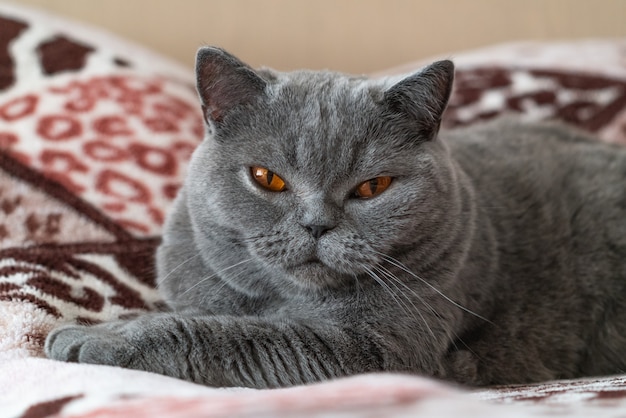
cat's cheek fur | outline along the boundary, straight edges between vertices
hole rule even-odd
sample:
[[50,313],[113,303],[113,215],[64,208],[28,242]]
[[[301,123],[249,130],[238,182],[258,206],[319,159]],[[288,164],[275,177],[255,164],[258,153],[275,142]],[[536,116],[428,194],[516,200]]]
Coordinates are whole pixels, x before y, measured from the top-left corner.
[[406,178],[395,181],[399,183],[390,190],[368,201],[353,201],[346,205],[346,212],[354,226],[355,233],[345,239],[343,247],[352,248],[357,245],[370,251],[363,256],[376,262],[376,257],[370,256],[373,254],[379,256],[387,255],[391,256],[395,249],[414,243],[421,233],[425,233],[420,227],[432,214],[431,206],[426,197],[429,193],[429,187],[419,179]]

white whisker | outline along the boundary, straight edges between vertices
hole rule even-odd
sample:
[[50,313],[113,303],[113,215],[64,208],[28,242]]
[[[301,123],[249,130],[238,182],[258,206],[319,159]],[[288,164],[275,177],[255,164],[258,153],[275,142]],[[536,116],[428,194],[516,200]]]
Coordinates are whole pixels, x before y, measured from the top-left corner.
[[220,275],[225,272],[243,264],[247,263],[253,260],[252,258],[249,258],[232,265],[212,274],[212,275],[206,277],[196,283],[179,295],[182,296],[190,291],[199,285],[205,282],[210,279]]
[[206,294],[204,299],[208,305],[211,296],[212,297],[219,293],[224,288],[231,283],[246,273],[244,270],[234,276],[228,277],[220,277],[220,284],[217,286],[211,289],[211,291]]
[[[385,276],[390,279],[390,284],[393,285],[400,295],[404,297],[413,308],[414,309],[410,311],[417,313],[421,319],[428,331],[435,341],[436,337],[429,324],[424,317],[420,309],[417,308],[413,302],[410,297],[408,297],[402,289],[398,287],[397,283],[403,284],[399,279],[395,277],[392,273],[380,265],[375,268]],[[420,302],[424,303],[423,299],[418,295],[413,292],[413,294],[419,298]],[[417,322],[417,319],[413,313],[413,317]]]
[[201,255],[201,253],[198,253],[188,258],[179,264],[164,276],[164,277],[157,281],[157,285],[161,285],[162,284],[174,273],[184,266],[184,265],[193,260]]
[[424,279],[409,270],[406,266],[396,259],[380,252],[373,251],[383,257],[386,261],[404,271],[420,281],[429,287],[450,303],[460,309],[490,324],[495,325],[493,322],[477,313],[472,311],[453,300],[447,296],[433,285]]
[[390,278],[400,285],[408,292],[418,299],[420,303],[427,307],[430,312],[441,322],[444,321],[440,314],[432,305],[427,302],[425,298],[421,296],[421,295],[411,288],[399,278],[397,277],[390,271],[381,265],[377,267],[386,271]]
[[[399,299],[390,286],[379,276],[375,272],[368,268],[364,267],[368,274],[390,295],[399,307],[403,309],[406,314],[412,316],[414,320],[418,321],[414,314],[414,310],[411,310],[409,306],[403,300]],[[426,323],[425,323],[431,334],[434,338],[434,335]],[[416,309],[415,311],[419,313]]]
[[[422,297],[416,292],[403,282],[399,278],[394,276],[391,272],[382,266],[379,265],[378,267],[388,272],[390,278],[392,278],[405,289],[413,295],[434,314],[434,317],[437,318],[440,323],[444,323],[445,321],[433,307]],[[453,335],[457,341],[458,341],[467,349],[471,352],[476,355],[476,354],[463,340],[452,328],[450,331]]]

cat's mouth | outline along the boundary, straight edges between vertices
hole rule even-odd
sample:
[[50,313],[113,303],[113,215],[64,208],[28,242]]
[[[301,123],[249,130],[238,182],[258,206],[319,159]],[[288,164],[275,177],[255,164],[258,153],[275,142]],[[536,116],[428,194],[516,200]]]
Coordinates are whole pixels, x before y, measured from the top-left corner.
[[310,256],[305,260],[288,266],[287,270],[291,273],[309,273],[316,272],[318,273],[324,270],[328,270],[331,269],[316,256]]
[[312,256],[303,262],[298,265],[301,267],[308,267],[306,266],[315,267],[315,266],[319,267],[323,266],[326,267],[326,265],[316,256]]

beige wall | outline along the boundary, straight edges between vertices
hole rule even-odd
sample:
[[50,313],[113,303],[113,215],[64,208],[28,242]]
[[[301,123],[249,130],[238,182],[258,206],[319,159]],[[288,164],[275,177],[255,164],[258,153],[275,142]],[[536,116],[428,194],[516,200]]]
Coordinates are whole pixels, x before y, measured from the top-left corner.
[[297,68],[325,68],[358,73],[375,71],[414,60],[510,40],[569,39],[588,37],[626,37],[626,0],[316,0],[13,0],[23,4],[39,6],[64,15],[93,23],[166,54],[191,67],[195,50],[202,44],[219,45],[235,53],[254,66],[265,65],[285,70]]

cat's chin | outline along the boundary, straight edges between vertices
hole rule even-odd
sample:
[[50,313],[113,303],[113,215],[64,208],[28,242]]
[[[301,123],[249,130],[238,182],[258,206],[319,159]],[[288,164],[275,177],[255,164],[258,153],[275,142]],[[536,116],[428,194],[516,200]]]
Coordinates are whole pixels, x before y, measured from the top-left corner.
[[336,288],[342,286],[346,280],[343,274],[339,273],[318,260],[310,260],[300,264],[288,267],[285,269],[287,273],[294,282],[300,286],[307,289],[318,288]]

